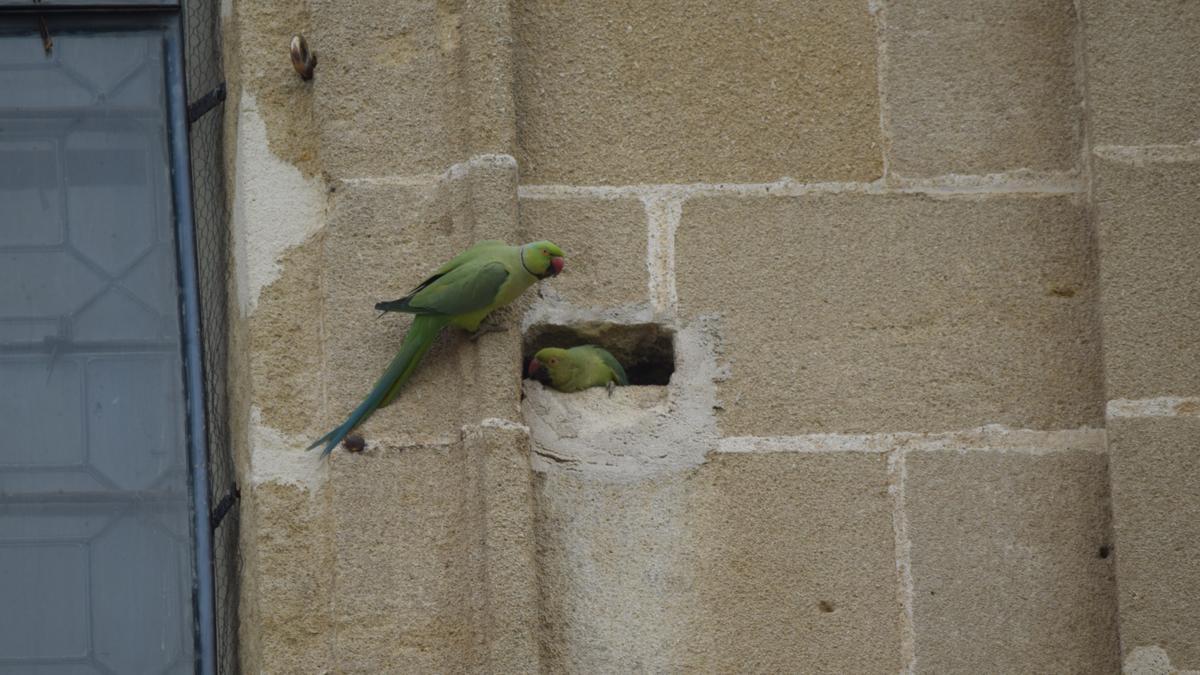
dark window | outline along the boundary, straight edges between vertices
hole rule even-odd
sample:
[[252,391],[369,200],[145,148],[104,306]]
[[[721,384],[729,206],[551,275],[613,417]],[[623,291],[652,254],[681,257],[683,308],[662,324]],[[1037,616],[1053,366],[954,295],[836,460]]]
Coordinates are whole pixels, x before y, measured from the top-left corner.
[[180,20],[175,11],[74,14],[0,10],[0,673],[169,673],[212,672],[212,578],[199,315],[189,179]]

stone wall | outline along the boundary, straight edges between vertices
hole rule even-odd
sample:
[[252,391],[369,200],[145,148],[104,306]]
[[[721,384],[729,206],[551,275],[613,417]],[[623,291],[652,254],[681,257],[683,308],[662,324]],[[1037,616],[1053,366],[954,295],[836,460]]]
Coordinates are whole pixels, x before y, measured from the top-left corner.
[[[234,0],[224,14],[230,101],[227,126],[234,236],[232,403],[244,499],[241,651],[246,672],[1098,672],[1200,669],[1200,497],[1200,197],[1200,13],[1195,2],[813,0],[766,2]],[[407,320],[375,317],[374,302],[399,296],[443,260],[480,238],[551,239],[567,250],[567,270],[499,314],[508,328],[475,341],[447,332],[398,401],[364,424],[365,453],[336,452],[325,462],[301,450],[354,407],[396,351]],[[650,325],[674,339],[671,383],[565,395],[521,379],[522,353],[540,330],[632,335]],[[319,55],[314,80],[303,82],[290,67],[285,46],[299,33]]]

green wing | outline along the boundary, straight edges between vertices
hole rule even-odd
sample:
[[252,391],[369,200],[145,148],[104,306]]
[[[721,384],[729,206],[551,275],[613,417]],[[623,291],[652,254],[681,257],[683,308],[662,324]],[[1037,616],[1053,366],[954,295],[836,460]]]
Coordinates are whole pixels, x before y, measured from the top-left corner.
[[[432,274],[431,278],[443,275],[458,267],[475,260],[487,249],[499,247],[507,247],[507,244],[499,240],[484,240],[476,243],[443,265]],[[428,285],[424,281],[421,286]]]
[[451,271],[409,297],[403,299],[390,311],[402,311],[419,315],[432,315],[455,316],[481,310],[494,302],[501,287],[509,275],[508,269],[499,260],[478,265],[467,265]]
[[589,345],[605,365],[614,373],[617,383],[622,386],[629,385],[627,376],[621,364],[605,349]]
[[498,240],[484,240],[477,243],[440,267],[426,279],[409,291],[407,295],[397,300],[380,302],[375,305],[375,309],[382,312],[388,312],[392,311],[419,314],[426,314],[431,312],[417,310],[412,304],[415,297],[423,291],[433,286],[456,270],[469,266],[473,262],[477,261],[481,256],[496,248],[504,248],[508,246],[503,242]]

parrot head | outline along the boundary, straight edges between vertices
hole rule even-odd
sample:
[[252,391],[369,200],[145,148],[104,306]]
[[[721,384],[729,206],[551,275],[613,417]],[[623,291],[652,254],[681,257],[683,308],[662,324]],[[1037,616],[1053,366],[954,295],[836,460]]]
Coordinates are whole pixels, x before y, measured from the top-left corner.
[[528,373],[531,378],[543,374],[548,375],[551,382],[564,382],[569,379],[572,374],[575,364],[568,354],[566,349],[556,348],[543,348],[537,352],[529,364]]
[[563,251],[551,242],[543,240],[526,244],[521,249],[522,264],[528,272],[539,279],[543,279],[557,275],[562,271],[564,264]]

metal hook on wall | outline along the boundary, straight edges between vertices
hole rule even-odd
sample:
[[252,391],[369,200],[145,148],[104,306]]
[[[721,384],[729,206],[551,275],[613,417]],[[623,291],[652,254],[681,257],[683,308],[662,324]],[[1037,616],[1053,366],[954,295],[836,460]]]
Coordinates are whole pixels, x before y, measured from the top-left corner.
[[310,51],[307,45],[305,38],[301,35],[294,35],[290,44],[290,52],[292,64],[296,71],[304,81],[310,80],[313,76],[313,72],[317,62],[317,56],[315,51]]

